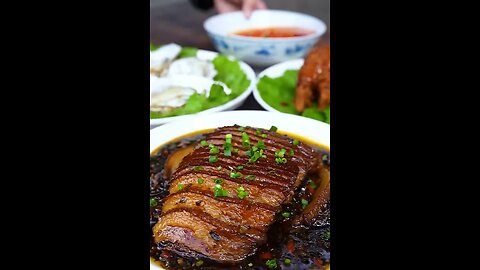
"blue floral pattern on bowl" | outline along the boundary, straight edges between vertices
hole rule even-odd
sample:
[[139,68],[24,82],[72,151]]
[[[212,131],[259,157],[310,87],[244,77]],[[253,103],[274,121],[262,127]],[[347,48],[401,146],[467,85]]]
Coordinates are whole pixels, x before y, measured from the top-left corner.
[[209,35],[215,48],[221,53],[231,55],[248,63],[261,66],[271,65],[285,61],[304,57],[311,47],[318,41],[319,37],[314,37],[310,39],[292,40],[284,40],[272,41],[271,39],[267,40],[253,40],[241,39],[229,36],[221,36],[209,33]]

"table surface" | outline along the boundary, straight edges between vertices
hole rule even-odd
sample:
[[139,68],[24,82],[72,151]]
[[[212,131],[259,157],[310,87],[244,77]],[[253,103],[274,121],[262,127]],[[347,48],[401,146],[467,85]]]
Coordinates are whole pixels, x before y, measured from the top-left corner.
[[[207,11],[199,10],[192,6],[188,0],[150,0],[150,41],[155,44],[159,44],[176,43],[183,46],[189,46],[207,50],[216,51],[203,28],[203,22],[209,17],[217,13],[213,8]],[[327,31],[322,37],[320,42],[328,44],[330,40],[330,0],[298,0],[294,1],[288,0],[264,0],[270,9],[279,9],[295,11],[309,14],[318,18],[325,22],[327,26]],[[256,101],[251,94],[242,105],[236,110],[264,110]],[[258,68],[252,67],[257,74],[262,70]]]

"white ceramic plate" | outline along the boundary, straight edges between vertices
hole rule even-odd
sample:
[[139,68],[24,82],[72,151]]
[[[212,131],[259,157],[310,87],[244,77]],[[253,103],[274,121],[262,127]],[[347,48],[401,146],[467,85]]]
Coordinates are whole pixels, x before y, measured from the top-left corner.
[[[156,127],[172,121],[176,121],[181,119],[188,118],[194,115],[204,115],[216,112],[231,110],[235,109],[242,105],[247,97],[248,97],[255,87],[256,83],[256,77],[255,73],[251,67],[244,62],[240,61],[240,66],[243,71],[251,82],[249,86],[241,95],[234,99],[222,105],[205,110],[195,114],[153,119],[150,119],[150,128]],[[219,53],[203,50],[198,50],[197,54],[197,58],[204,60],[213,60]]]
[[[257,83],[263,76],[267,76],[271,78],[276,78],[282,76],[286,70],[299,70],[302,66],[304,62],[304,59],[295,59],[297,60],[292,60],[277,64],[270,67],[264,70],[258,75],[257,79]],[[253,93],[254,97],[257,102],[266,110],[273,112],[277,112],[282,113],[269,105],[263,100],[257,88],[256,84]]]
[[[160,146],[185,134],[200,130],[237,124],[243,126],[249,126],[268,129],[273,125],[277,127],[279,133],[286,132],[295,134],[330,148],[330,126],[325,123],[311,119],[294,115],[281,113],[276,113],[264,111],[230,111],[226,112],[219,112],[214,114],[193,116],[182,120],[169,123],[155,128],[150,131],[150,151],[151,153]],[[158,270],[163,269],[151,262],[150,267],[151,270]]]

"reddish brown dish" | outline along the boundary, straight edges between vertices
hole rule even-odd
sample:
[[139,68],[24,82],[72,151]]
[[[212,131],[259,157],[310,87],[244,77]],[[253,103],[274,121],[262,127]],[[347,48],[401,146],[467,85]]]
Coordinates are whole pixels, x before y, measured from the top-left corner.
[[323,269],[329,262],[329,198],[330,193],[329,156],[327,151],[270,130],[236,126],[228,126],[203,134],[183,139],[163,147],[151,157],[151,222],[152,228],[151,257],[167,269],[269,269],[273,268],[290,269]]

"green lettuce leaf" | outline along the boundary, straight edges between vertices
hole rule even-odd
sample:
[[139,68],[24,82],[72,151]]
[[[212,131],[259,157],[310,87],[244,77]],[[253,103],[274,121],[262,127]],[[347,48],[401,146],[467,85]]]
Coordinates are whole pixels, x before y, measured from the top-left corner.
[[210,89],[210,95],[207,97],[205,92],[201,93],[202,94],[196,93],[192,94],[187,101],[184,106],[175,109],[169,112],[162,113],[158,112],[150,112],[150,119],[169,117],[190,114],[196,113],[224,104],[230,100],[230,96],[225,93],[223,86],[217,84],[213,84]]
[[189,47],[182,47],[182,49],[177,57],[178,58],[193,57],[197,56],[198,49],[197,48]]
[[215,75],[214,80],[220,81],[226,84],[232,91],[230,95],[232,100],[240,95],[247,89],[250,84],[250,81],[247,76],[243,71],[240,66],[240,62],[237,60],[231,60],[226,56],[220,55],[215,57],[212,62],[217,72],[216,77]]
[[330,106],[320,111],[317,110],[317,104],[315,103],[311,106],[305,109],[301,114],[296,111],[294,104],[295,92],[298,76],[298,70],[286,70],[282,76],[276,78],[272,78],[265,76],[260,79],[257,84],[257,88],[262,98],[268,105],[281,112],[298,115],[318,120],[330,124]]

